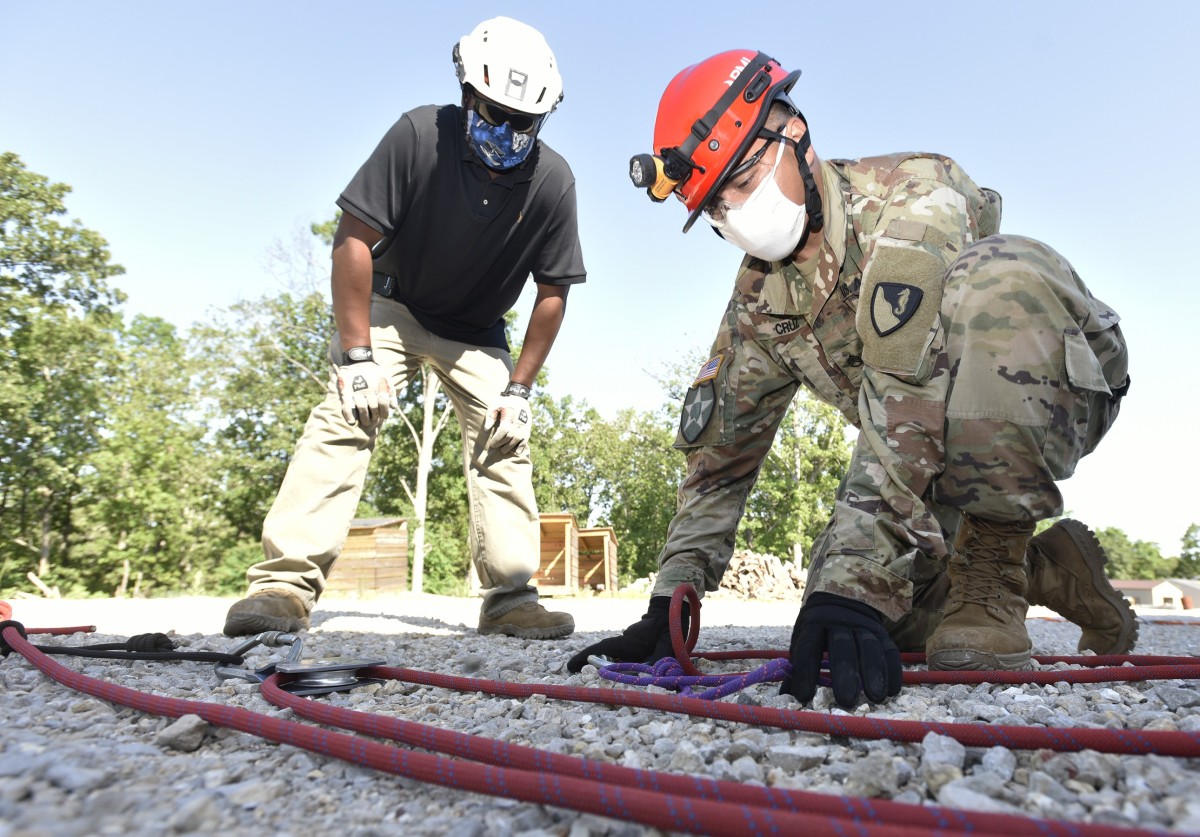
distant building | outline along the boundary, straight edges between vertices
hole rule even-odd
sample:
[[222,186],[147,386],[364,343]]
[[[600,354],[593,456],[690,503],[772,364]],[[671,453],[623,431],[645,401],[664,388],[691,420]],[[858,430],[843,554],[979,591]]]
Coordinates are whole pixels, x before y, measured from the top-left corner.
[[1173,609],[1182,609],[1190,604],[1194,596],[1187,594],[1175,580],[1161,580],[1111,580],[1113,587],[1132,604]]

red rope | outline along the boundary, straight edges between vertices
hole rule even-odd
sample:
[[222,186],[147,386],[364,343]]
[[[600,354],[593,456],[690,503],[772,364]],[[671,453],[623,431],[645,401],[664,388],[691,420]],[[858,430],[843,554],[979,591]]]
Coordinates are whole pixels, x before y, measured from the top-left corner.
[[[26,642],[15,628],[5,627],[3,640],[47,675],[71,688],[143,711],[173,717],[193,713],[215,724],[407,777],[460,789],[580,810],[666,829],[717,834],[788,833],[815,828],[817,832],[892,835],[972,832],[1000,837],[1035,829],[1042,834],[1116,837],[1152,833],[1139,830],[1034,819],[785,790],[627,768],[555,754],[396,719],[356,712],[297,697],[279,688],[276,676],[263,683],[263,695],[274,704],[292,708],[300,717],[472,760],[484,765],[410,752],[228,706],[151,695],[89,678],[53,661]],[[400,668],[376,667],[362,670],[362,676],[393,678],[416,684],[509,697],[544,696],[566,700],[639,707],[749,724],[855,737],[918,741],[931,731],[950,736],[968,746],[1002,746],[1012,749],[1091,750],[1190,757],[1200,756],[1200,733],[1095,729],[1056,729],[899,721],[768,708],[633,691],[485,681]],[[1188,657],[1088,657],[1038,657],[1039,662],[1109,666],[1082,671],[996,672],[906,672],[906,682],[1091,682],[1200,677],[1200,660]],[[674,651],[699,675],[691,661],[699,630],[700,599],[690,587],[672,597],[671,632]],[[786,656],[786,651],[706,652],[694,656],[714,660]],[[686,639],[681,631],[683,598],[689,599],[691,621]],[[70,633],[88,628],[28,630],[29,633]],[[0,617],[11,616],[11,607],[0,601]],[[905,655],[907,662],[922,662],[924,655]]]
[[[319,720],[429,749],[439,749],[490,763],[478,764],[403,749],[230,706],[152,695],[92,678],[59,664],[28,643],[14,627],[5,627],[3,637],[9,646],[49,677],[73,689],[115,703],[170,718],[192,713],[213,724],[423,782],[538,804],[547,804],[676,831],[721,835],[778,834],[857,834],[872,837],[909,837],[970,832],[981,837],[1007,837],[1032,830],[1049,835],[1081,835],[1085,837],[1130,837],[1168,833],[907,805],[888,801],[825,797],[819,794],[779,791],[705,779],[631,770],[579,759],[557,756],[486,739],[446,732],[395,719],[355,713],[296,698],[278,688],[274,675],[263,685],[264,695],[277,704],[320,716]],[[526,768],[493,766],[508,759]],[[391,669],[375,668],[363,671],[380,674]]]
[[276,706],[292,709],[297,715],[316,722],[490,764],[575,777],[614,786],[631,787],[756,806],[765,806],[841,818],[851,817],[871,821],[901,823],[927,830],[990,832],[1009,835],[1027,833],[1035,827],[1040,834],[1098,835],[1103,831],[1123,837],[1133,834],[1129,829],[1103,826],[1082,826],[1054,821],[1032,820],[1025,816],[962,811],[938,806],[919,806],[885,800],[833,796],[821,793],[770,788],[762,786],[630,768],[542,751],[532,748],[438,728],[406,720],[352,710],[297,696],[279,687],[276,676],[263,683],[263,696]]
[[[971,827],[953,828],[951,823],[934,827],[864,821],[862,811],[870,811],[873,803],[850,804],[842,815],[782,810],[736,802],[728,802],[557,774],[544,770],[528,770],[480,765],[403,749],[230,706],[152,695],[84,676],[52,660],[24,640],[15,628],[5,627],[3,637],[9,646],[49,677],[73,689],[115,703],[170,718],[194,713],[209,723],[416,780],[479,793],[589,812],[602,816],[645,824],[665,830],[717,835],[780,834],[857,834],[875,837],[905,837],[970,830],[976,834],[1010,837],[1012,830],[994,831]],[[1097,837],[1128,837],[1137,831],[1099,827]],[[1046,833],[1083,834],[1082,827],[1065,822],[1059,831]],[[1019,819],[1024,825],[1037,821]]]

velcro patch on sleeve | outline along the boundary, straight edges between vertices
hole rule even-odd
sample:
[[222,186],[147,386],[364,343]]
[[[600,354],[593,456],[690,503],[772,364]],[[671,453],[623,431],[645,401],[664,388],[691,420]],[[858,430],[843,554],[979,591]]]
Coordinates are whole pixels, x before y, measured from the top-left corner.
[[913,378],[920,375],[932,331],[936,328],[947,266],[941,250],[936,250],[923,243],[924,233],[914,228],[925,226],[907,221],[911,226],[904,239],[879,238],[865,268],[856,323],[863,345],[862,358],[872,367],[897,376]]

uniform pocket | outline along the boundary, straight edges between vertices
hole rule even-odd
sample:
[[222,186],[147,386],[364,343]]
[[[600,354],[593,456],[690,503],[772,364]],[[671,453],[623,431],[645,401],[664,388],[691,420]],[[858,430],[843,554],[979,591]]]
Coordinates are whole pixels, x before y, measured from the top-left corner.
[[1104,371],[1089,342],[1087,335],[1077,329],[1068,329],[1065,335],[1065,365],[1070,387],[1077,391],[1081,390],[1101,392],[1108,396],[1113,393],[1105,378]]

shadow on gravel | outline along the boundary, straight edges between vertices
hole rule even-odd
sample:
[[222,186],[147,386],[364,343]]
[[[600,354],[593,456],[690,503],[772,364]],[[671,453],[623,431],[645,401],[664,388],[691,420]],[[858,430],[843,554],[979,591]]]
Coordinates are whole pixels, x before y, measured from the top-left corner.
[[[452,623],[439,619],[414,615],[392,614],[338,610],[329,610],[317,609],[310,616],[311,629],[323,628],[328,621],[339,619],[344,619],[392,622],[413,628],[422,628],[439,632],[464,632],[471,631],[475,629],[460,622]],[[330,626],[331,630],[339,629],[338,626]]]

